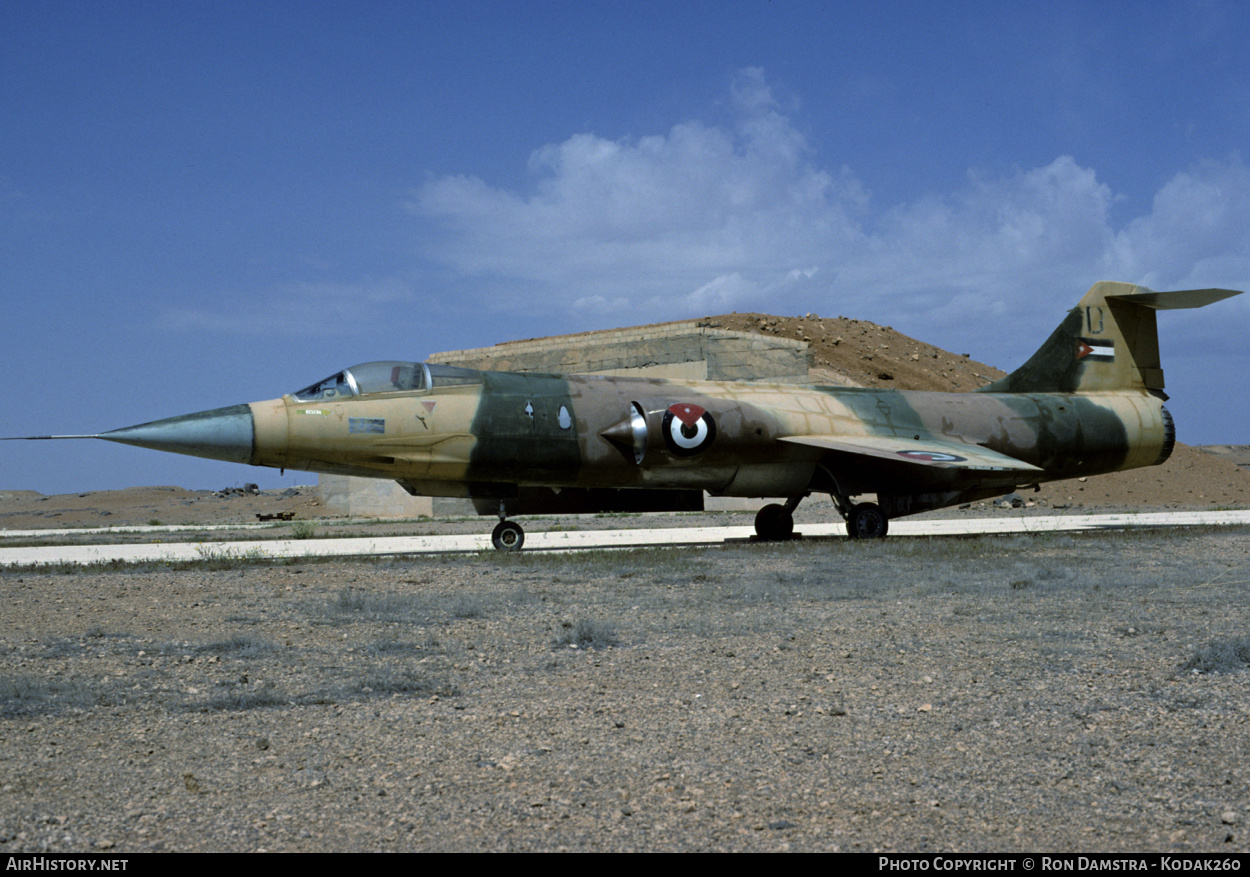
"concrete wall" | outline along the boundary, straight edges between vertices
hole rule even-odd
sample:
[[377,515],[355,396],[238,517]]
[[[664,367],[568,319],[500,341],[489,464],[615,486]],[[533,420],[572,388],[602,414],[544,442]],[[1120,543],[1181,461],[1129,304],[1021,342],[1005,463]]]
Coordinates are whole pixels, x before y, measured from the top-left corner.
[[330,514],[367,518],[413,518],[433,515],[433,503],[431,497],[414,497],[392,480],[361,478],[338,475],[320,474],[318,487],[321,504]]
[[624,329],[618,329],[503,343],[493,347],[432,353],[428,361],[474,368],[504,371],[588,374],[635,374],[689,380],[748,380],[805,381],[813,359],[808,345],[801,341],[709,328],[693,320]]

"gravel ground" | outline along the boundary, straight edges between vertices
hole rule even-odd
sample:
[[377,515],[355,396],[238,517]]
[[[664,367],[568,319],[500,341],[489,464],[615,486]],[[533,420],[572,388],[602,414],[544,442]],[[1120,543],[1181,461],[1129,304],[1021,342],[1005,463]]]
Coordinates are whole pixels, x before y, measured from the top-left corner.
[[70,574],[0,572],[7,605],[0,640],[0,851],[397,850],[1246,851],[1250,846],[1246,617],[1249,542],[1244,528],[755,545],[713,549],[408,559],[263,566],[232,562]]

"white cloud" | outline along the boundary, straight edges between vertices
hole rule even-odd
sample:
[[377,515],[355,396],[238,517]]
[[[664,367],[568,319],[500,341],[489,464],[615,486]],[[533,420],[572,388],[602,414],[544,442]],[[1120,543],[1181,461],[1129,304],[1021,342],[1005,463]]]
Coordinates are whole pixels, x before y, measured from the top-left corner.
[[1220,284],[1243,288],[1250,280],[1246,231],[1250,226],[1250,175],[1237,156],[1178,173],[1156,195],[1150,212],[1117,230],[1109,217],[1117,196],[1091,169],[1064,155],[1043,166],[992,178],[972,170],[962,188],[878,211],[851,169],[824,170],[797,126],[782,111],[760,69],[743,70],[731,85],[732,127],[685,121],[664,134],[616,141],[584,133],[535,150],[529,161],[533,184],[527,193],[502,191],[473,176],[437,178],[416,192],[409,208],[421,221],[427,256],[466,276],[543,288],[552,307],[618,316],[618,323],[696,316],[720,309],[840,312],[908,325],[942,328],[965,322],[969,313],[1019,320],[1058,312],[1097,279],[1119,279],[1167,287]]
[[534,151],[529,162],[535,185],[529,194],[503,192],[474,177],[443,177],[417,191],[410,209],[429,224],[427,255],[469,275],[510,277],[549,283],[554,298],[572,302],[627,302],[634,308],[654,308],[657,319],[736,303],[796,271],[809,271],[835,251],[848,255],[861,235],[854,217],[868,205],[863,188],[848,171],[831,174],[813,166],[805,139],[779,110],[759,71],[745,71],[735,83],[732,99],[738,126],[732,131],[691,121],[674,126],[668,133],[619,142],[584,133]]
[[[736,271],[729,274],[719,276],[686,296],[683,301],[683,307],[690,308],[704,314],[716,314],[737,309],[742,303],[750,301],[759,291],[759,285],[748,280]],[[664,307],[666,303],[659,299],[647,302],[647,310]]]
[[964,189],[941,197],[928,197],[887,211],[875,224],[867,249],[841,272],[843,280],[884,301],[884,317],[892,313],[898,321],[919,309],[927,312],[923,324],[948,325],[972,309],[976,313],[1005,312],[1008,306],[1027,312],[1057,313],[1056,308],[1075,300],[1087,284],[1102,278],[1101,265],[1114,239],[1107,219],[1114,196],[1091,169],[1080,167],[1071,157],[1061,156],[1046,166],[991,179],[972,171]]
[[1150,213],[1133,220],[1115,239],[1115,254],[1120,267],[1146,284],[1213,286],[1239,284],[1242,289],[1250,275],[1250,171],[1235,154],[1223,162],[1208,161],[1172,177],[1155,196]]
[[[683,318],[731,310],[837,314],[873,319],[940,343],[965,344],[971,323],[974,337],[1030,338],[1098,279],[1127,280],[1161,289],[1205,286],[1250,287],[1250,172],[1236,155],[1177,172],[1155,195],[1149,211],[1115,228],[1111,216],[1118,197],[1096,172],[1065,155],[1043,166],[990,177],[973,169],[958,189],[879,209],[850,168],[827,169],[774,97],[761,70],[741,72],[730,88],[731,121],[723,126],[688,120],[661,134],[612,141],[587,132],[536,149],[528,159],[532,182],[525,192],[505,191],[471,175],[435,178],[414,193],[409,208],[419,223],[424,257],[441,271],[425,278],[367,278],[355,283],[290,284],[239,299],[234,306],[190,307],[164,315],[164,327],[252,333],[289,330],[343,332],[345,327],[381,324],[423,292],[425,313],[493,315],[533,310],[536,300],[551,314],[576,313],[582,321],[564,325],[554,317],[552,331]],[[984,354],[1006,363],[1015,355],[985,344]]]

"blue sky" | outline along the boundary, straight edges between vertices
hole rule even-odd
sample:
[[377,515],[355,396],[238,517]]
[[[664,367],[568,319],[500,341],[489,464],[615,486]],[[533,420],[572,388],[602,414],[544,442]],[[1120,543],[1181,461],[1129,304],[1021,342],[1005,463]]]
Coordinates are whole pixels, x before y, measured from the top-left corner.
[[[1250,3],[464,2],[7,2],[0,5],[0,360],[11,388],[0,435],[94,432],[243,401],[274,398],[359,361],[399,359],[529,337],[741,310],[865,318],[1004,368],[1020,364],[1095,280],[1125,280],[1161,289],[1250,286],[1250,55]],[[1182,441],[1250,443],[1250,294],[1200,311],[1160,314],[1163,360]],[[0,488],[59,493],[158,483],[213,489],[254,480],[268,488],[316,479],[94,442],[0,444]]]

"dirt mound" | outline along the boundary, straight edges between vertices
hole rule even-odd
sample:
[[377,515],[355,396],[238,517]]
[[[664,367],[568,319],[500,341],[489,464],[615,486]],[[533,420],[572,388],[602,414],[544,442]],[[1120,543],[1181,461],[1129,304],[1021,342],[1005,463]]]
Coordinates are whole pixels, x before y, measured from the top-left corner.
[[1004,375],[1003,371],[972,359],[966,355],[958,355],[870,322],[843,317],[823,318],[811,314],[801,317],[783,317],[753,313],[707,317],[700,323],[709,327],[756,333],[807,342],[814,353],[814,368],[821,377],[829,377],[831,382],[851,386],[911,390],[960,392],[971,391]]
[[1021,495],[1027,500],[1044,500],[1053,507],[1067,505],[1101,508],[1145,509],[1150,508],[1188,508],[1213,509],[1250,507],[1250,473],[1229,460],[1179,443],[1170,458],[1164,465],[1093,477],[1086,480],[1074,479],[1043,484],[1038,493],[1026,492]]

